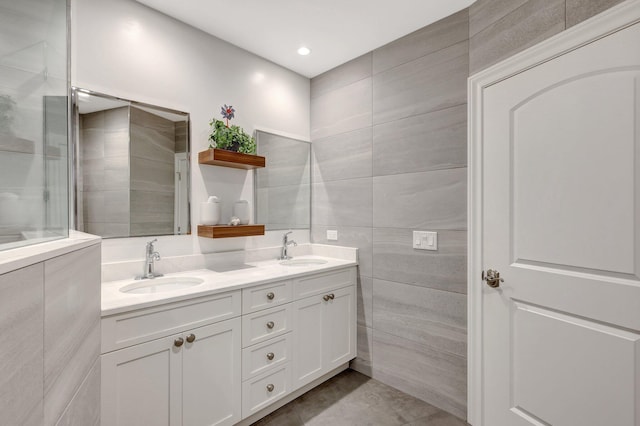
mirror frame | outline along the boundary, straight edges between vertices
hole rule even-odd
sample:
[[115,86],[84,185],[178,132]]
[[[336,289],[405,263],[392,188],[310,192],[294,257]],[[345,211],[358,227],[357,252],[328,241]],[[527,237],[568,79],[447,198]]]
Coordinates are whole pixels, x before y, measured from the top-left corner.
[[[70,99],[71,97],[69,122],[71,127],[70,132],[71,140],[69,149],[70,157],[69,164],[72,166],[69,172],[70,200],[70,215],[69,222],[72,229],[77,230],[78,226],[78,215],[82,208],[78,206],[78,174],[81,170],[79,153],[80,147],[78,129],[79,131],[78,95],[80,93],[126,103],[130,106],[135,106],[145,108],[150,108],[169,113],[186,116],[188,124],[186,127],[187,137],[187,165],[188,169],[187,178],[187,209],[188,225],[186,234],[163,234],[163,236],[171,236],[192,235],[191,202],[191,193],[192,189],[191,174],[192,167],[191,160],[191,120],[190,113],[128,99],[74,86],[70,87]],[[101,237],[106,239],[119,238],[143,238],[152,236],[133,236],[129,235],[128,237]]]

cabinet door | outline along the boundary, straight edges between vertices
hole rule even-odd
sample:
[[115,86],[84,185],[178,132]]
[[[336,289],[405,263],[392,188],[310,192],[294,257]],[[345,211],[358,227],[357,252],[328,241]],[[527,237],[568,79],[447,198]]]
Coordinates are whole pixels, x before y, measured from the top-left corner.
[[293,368],[293,389],[296,389],[306,384],[319,377],[323,374],[322,355],[323,349],[322,345],[323,327],[322,317],[325,302],[320,294],[299,300],[294,303],[294,329],[292,334],[293,340],[293,354],[292,358]]
[[177,335],[164,338],[101,355],[101,426],[133,426],[138,425],[181,426],[181,399],[182,395],[181,382],[181,348],[175,346],[173,341],[181,336]]
[[333,297],[324,305],[323,320],[323,361],[326,372],[354,358],[356,354],[356,310],[355,287],[351,286],[330,292]]
[[[183,350],[183,376],[182,380],[183,396],[182,419],[185,426],[231,425],[241,421],[241,318],[235,318],[203,327],[184,333],[185,343]],[[196,339],[189,343],[191,335]]]

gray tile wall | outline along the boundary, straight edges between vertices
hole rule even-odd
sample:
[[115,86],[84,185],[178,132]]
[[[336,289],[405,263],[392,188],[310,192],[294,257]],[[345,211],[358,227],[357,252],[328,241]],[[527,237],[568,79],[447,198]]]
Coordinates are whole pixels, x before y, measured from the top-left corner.
[[45,426],[62,425],[99,425],[100,395],[99,353],[100,349],[100,244],[92,246],[14,271],[0,275],[0,337],[4,343],[0,348],[0,402],[1,424]]
[[100,273],[101,255],[100,244],[49,260],[44,263],[45,286],[44,291],[44,396],[44,417],[46,425],[54,425],[61,416],[81,385],[89,374],[100,354],[100,288],[101,278]]
[[176,139],[176,127],[173,122],[135,107],[130,106],[130,136],[131,140],[130,161],[131,190],[130,195],[130,236],[136,236],[173,234],[174,230],[175,165]]
[[2,423],[9,425],[42,425],[44,420],[43,401],[43,379],[44,371],[43,362],[44,352],[43,341],[44,337],[43,320],[44,305],[43,286],[43,264],[41,263],[15,271],[0,275],[0,338],[3,343],[0,347],[0,413],[2,413]]
[[308,229],[310,225],[309,221],[310,213],[310,146],[308,142],[294,139],[262,131],[256,131],[257,154],[267,158],[268,167],[256,170],[256,189],[257,193],[256,218],[256,223],[265,224],[267,230],[290,229]]
[[620,0],[478,0],[469,8],[470,50],[470,69],[472,74],[490,66],[543,40],[583,21],[623,1]]
[[129,216],[129,107],[123,107],[81,115],[80,126],[81,135],[82,191],[80,198],[82,202],[84,231],[106,237],[124,237],[129,236],[130,221]]
[[[353,368],[464,418],[466,414],[466,162],[467,150],[466,81],[468,76],[615,5],[622,0],[478,0],[471,7],[318,76],[311,80],[312,176],[312,240],[317,243],[359,247],[358,312],[358,358],[351,364]],[[438,231],[438,252],[412,249],[412,233],[414,229]],[[338,241],[327,241],[326,230],[338,230]]]
[[[468,14],[465,10],[367,54],[313,79],[311,83],[312,111],[311,117],[313,161],[312,208],[312,240],[317,243],[359,247],[358,312],[358,357],[351,367],[463,417],[466,413],[466,295],[466,79],[468,75]],[[438,230],[440,250],[436,253],[412,250],[413,229]],[[338,230],[338,242],[326,241],[326,230]],[[412,361],[406,359],[424,350],[429,352]]]

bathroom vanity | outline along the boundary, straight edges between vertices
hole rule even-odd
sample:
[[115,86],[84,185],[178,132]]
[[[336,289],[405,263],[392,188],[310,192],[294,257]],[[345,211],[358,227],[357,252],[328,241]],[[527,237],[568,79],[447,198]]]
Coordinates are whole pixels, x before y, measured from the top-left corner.
[[313,256],[296,258],[290,261],[264,261],[252,263],[243,269],[221,272],[204,269],[167,275],[153,280],[103,282],[102,343],[102,382],[101,409],[103,426],[131,424],[216,425],[250,424],[316,385],[343,370],[356,355],[356,261]]

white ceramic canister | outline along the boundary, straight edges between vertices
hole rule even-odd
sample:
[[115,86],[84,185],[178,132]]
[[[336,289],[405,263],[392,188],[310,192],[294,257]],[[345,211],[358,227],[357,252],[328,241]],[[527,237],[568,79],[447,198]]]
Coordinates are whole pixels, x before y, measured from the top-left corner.
[[249,208],[249,204],[247,200],[239,200],[234,203],[233,210],[233,216],[238,217],[241,225],[245,225],[249,224],[250,218]]
[[216,225],[220,222],[221,216],[221,204],[219,198],[215,196],[210,196],[207,201],[201,203],[200,216],[200,221],[202,225]]

